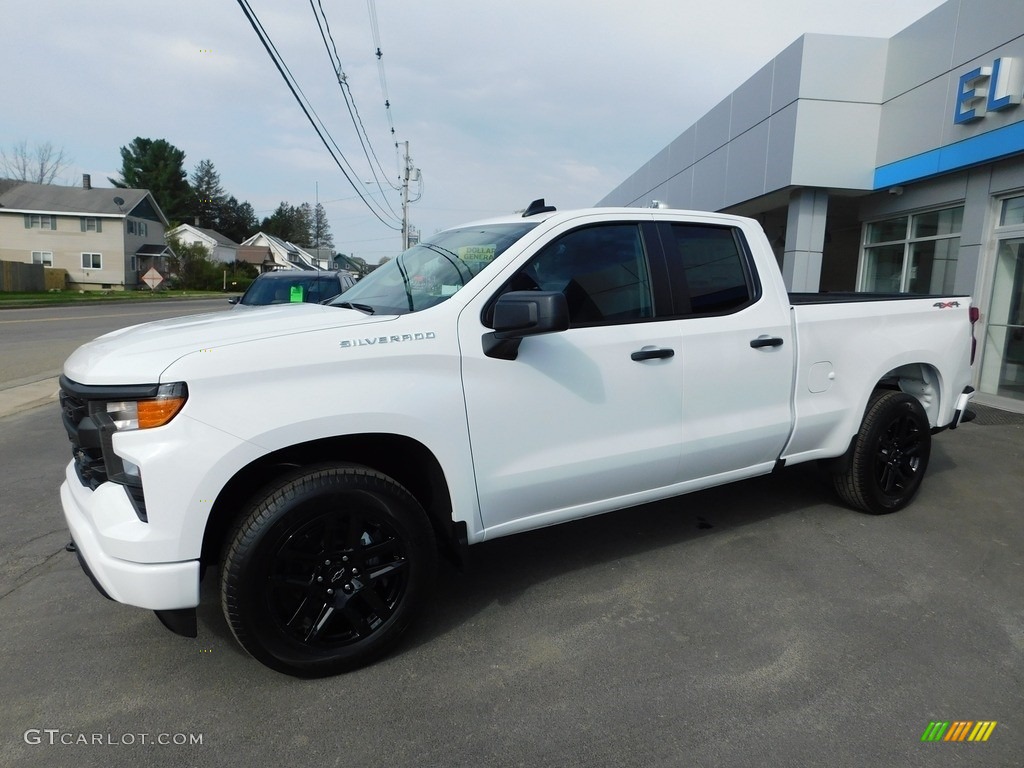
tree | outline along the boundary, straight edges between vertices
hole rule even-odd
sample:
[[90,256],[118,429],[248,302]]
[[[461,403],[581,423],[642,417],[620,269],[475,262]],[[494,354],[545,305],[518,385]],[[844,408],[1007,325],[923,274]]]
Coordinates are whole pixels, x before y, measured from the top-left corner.
[[234,196],[230,196],[223,203],[218,221],[215,229],[222,234],[236,242],[240,243],[256,232],[259,228],[259,222],[251,204],[246,201],[240,203]]
[[312,245],[323,248],[334,248],[334,243],[327,217],[326,212],[322,204],[318,203],[314,210],[312,231],[313,241]]
[[272,215],[264,219],[260,228],[266,233],[304,247],[312,244],[313,238],[313,214],[311,206],[306,202],[298,206],[293,206],[283,200]]
[[173,235],[166,241],[175,255],[168,258],[170,271],[176,279],[181,289],[191,290],[220,288],[222,279],[222,266],[210,261],[207,250],[203,245],[195,243],[185,243]]
[[120,179],[108,179],[117,188],[148,189],[172,225],[189,221],[191,212],[194,208],[193,195],[183,165],[186,154],[165,140],[136,137],[128,147],[121,147],[122,166]]
[[199,162],[193,172],[190,185],[194,195],[193,200],[194,204],[193,215],[199,226],[220,230],[220,221],[226,201],[226,194],[220,182],[220,178],[212,161],[207,159]]
[[41,184],[51,184],[58,175],[71,163],[71,159],[66,156],[63,148],[56,148],[49,142],[37,144],[30,151],[27,141],[23,140],[12,145],[10,151],[0,150],[0,177]]

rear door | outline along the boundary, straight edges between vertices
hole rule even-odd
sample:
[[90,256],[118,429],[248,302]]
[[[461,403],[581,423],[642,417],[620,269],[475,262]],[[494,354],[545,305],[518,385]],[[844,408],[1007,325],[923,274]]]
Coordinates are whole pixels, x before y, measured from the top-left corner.
[[791,394],[795,349],[788,302],[784,303],[776,292],[766,289],[757,275],[749,245],[741,228],[710,222],[679,221],[659,223],[677,319],[672,323],[681,371],[681,468],[676,481],[697,487],[769,471],[785,445],[792,426]]

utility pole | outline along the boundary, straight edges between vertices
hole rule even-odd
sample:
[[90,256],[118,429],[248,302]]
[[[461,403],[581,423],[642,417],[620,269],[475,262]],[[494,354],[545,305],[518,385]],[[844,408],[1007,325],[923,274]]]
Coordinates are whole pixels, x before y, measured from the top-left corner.
[[409,200],[409,185],[410,179],[417,181],[421,178],[419,169],[413,167],[412,160],[409,154],[409,142],[405,141],[404,169],[402,183],[402,251],[407,250],[410,246],[410,229],[408,212]]
[[404,169],[402,189],[402,250],[403,252],[409,248],[409,230],[408,213],[409,183],[411,171],[411,159],[409,155],[409,142],[405,141]]

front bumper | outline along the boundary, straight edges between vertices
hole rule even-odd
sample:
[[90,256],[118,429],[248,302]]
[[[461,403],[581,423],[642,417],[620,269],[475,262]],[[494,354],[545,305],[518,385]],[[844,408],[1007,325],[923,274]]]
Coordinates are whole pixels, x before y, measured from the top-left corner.
[[199,604],[199,587],[200,565],[198,560],[161,563],[138,563],[112,556],[105,551],[102,544],[103,539],[130,539],[137,526],[143,526],[123,487],[113,483],[105,483],[94,491],[81,485],[72,462],[67,467],[65,482],[61,485],[61,500],[65,518],[83,566],[101,592],[117,602],[157,611],[193,608]]

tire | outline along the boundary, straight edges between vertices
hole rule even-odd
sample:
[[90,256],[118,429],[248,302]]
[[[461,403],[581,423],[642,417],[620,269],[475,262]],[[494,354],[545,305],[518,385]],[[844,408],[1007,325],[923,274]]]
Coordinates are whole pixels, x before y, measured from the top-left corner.
[[931,441],[931,429],[926,413],[917,399],[902,392],[885,391],[878,394],[870,401],[844,470],[833,476],[834,487],[842,500],[854,508],[873,514],[887,514],[903,508],[913,499],[920,487],[929,461]]
[[358,466],[329,465],[299,470],[257,496],[226,545],[222,567],[221,596],[222,610],[234,636],[249,654],[272,669],[298,677],[325,677],[363,666],[389,650],[411,624],[429,592],[436,572],[437,550],[430,522],[415,498],[389,476]]

